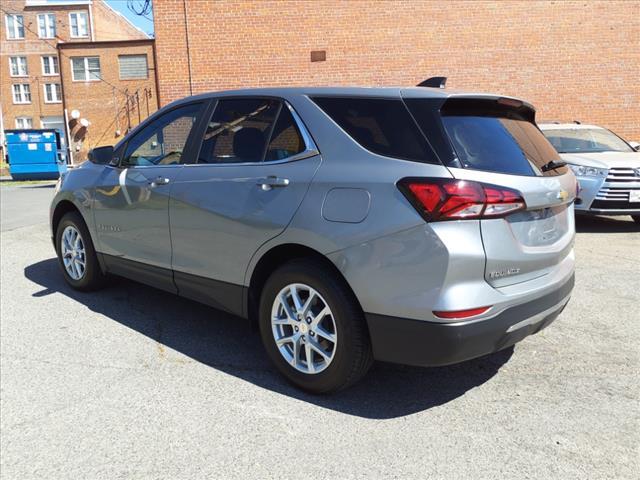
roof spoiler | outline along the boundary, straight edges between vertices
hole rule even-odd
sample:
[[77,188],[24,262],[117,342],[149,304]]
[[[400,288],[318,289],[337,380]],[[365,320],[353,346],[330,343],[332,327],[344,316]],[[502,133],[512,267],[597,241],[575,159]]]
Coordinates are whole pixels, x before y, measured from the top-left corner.
[[431,77],[423,81],[416,86],[420,87],[424,87],[439,88],[444,89],[448,77],[437,76],[439,77]]

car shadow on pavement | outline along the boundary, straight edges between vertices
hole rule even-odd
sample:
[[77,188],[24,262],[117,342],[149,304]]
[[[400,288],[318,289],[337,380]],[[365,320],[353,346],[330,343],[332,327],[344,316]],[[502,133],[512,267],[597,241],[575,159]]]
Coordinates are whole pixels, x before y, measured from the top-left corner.
[[629,216],[615,217],[596,216],[576,215],[576,233],[617,233],[640,232],[640,224],[634,222]]
[[376,363],[366,377],[350,389],[332,395],[318,396],[304,393],[287,383],[271,365],[263,349],[258,332],[245,320],[186,299],[125,279],[118,279],[109,287],[99,292],[83,293],[71,289],[64,281],[56,259],[52,258],[26,267],[24,273],[29,280],[41,286],[42,290],[33,294],[34,300],[46,302],[49,294],[60,293],[113,320],[158,342],[160,361],[171,361],[171,349],[201,363],[252,383],[260,387],[325,408],[360,417],[374,419],[387,419],[405,416],[447,403],[491,379],[513,354],[513,347],[485,357],[449,367],[423,368]]

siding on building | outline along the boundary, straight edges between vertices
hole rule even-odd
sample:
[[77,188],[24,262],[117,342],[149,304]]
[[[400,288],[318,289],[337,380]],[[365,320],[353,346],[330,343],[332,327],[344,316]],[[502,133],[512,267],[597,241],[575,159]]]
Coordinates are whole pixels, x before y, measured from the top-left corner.
[[[319,0],[313,1],[263,1],[153,0],[159,76],[159,94],[162,105],[192,93],[241,87],[288,85],[415,85],[429,76],[443,75],[449,77],[448,88],[494,92],[525,98],[538,108],[538,120],[570,121],[575,119],[608,127],[631,140],[640,140],[640,15],[640,1],[589,0],[571,1],[358,1]],[[326,51],[326,61],[310,62],[311,51]]]

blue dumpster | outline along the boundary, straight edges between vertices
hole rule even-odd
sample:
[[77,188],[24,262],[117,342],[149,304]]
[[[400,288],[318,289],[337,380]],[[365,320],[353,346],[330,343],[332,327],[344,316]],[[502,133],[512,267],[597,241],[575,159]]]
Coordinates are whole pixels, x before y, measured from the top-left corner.
[[56,179],[68,169],[60,146],[60,139],[58,131],[54,129],[25,129],[23,130],[6,130],[5,135],[9,165],[9,173],[14,180],[33,180]]

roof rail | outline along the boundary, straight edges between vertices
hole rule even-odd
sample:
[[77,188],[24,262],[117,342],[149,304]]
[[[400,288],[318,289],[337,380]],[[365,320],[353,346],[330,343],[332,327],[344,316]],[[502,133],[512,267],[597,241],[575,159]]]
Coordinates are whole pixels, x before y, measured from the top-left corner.
[[423,81],[416,86],[421,87],[425,87],[440,88],[444,89],[447,79],[447,77],[443,77],[439,76],[437,77],[431,77]]

